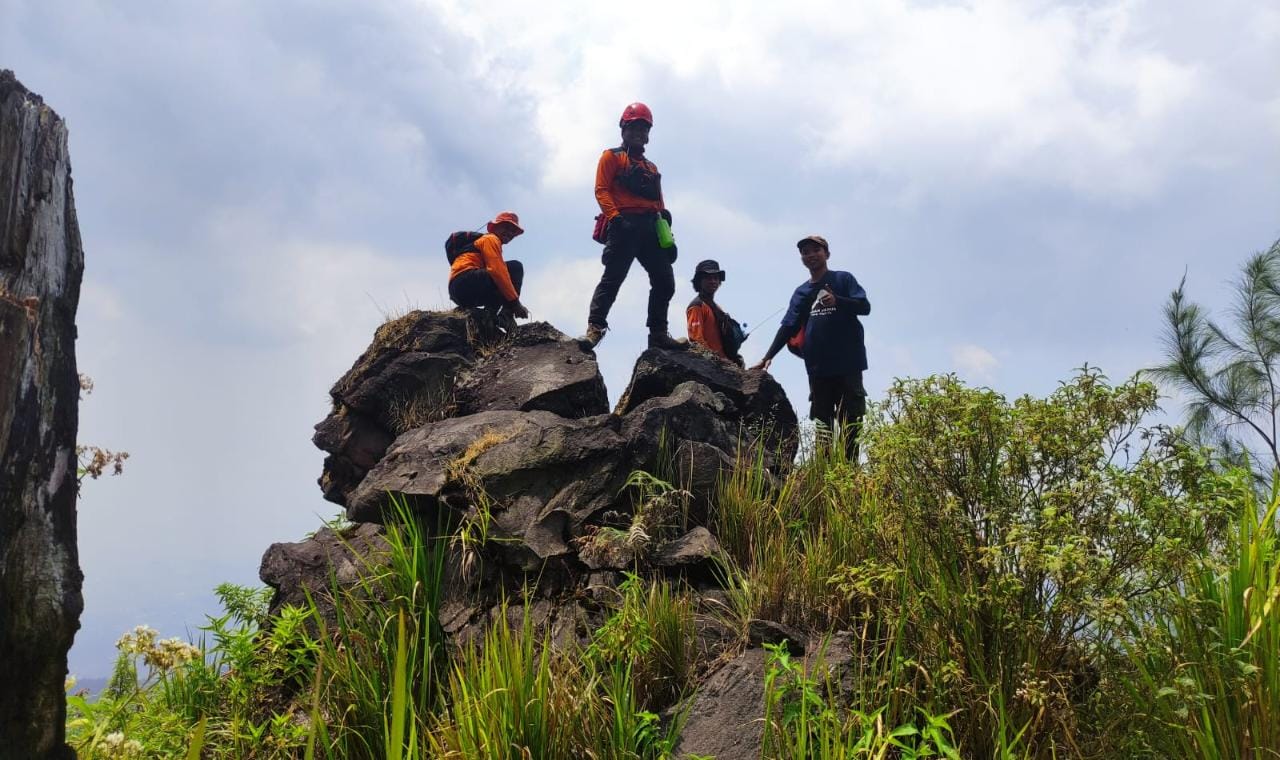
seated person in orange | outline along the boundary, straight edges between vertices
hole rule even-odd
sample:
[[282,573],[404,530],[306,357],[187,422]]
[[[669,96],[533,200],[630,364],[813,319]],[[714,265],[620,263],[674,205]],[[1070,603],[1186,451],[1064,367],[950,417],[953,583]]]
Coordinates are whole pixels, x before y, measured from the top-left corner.
[[739,352],[740,340],[735,343],[732,333],[734,325],[731,317],[716,304],[714,296],[727,276],[715,260],[704,260],[697,265],[692,283],[699,295],[690,302],[686,312],[689,341],[743,367],[744,362]]
[[500,212],[487,226],[488,233],[479,237],[452,262],[448,285],[449,296],[457,305],[466,308],[483,307],[503,317],[503,321],[514,325],[514,318],[528,318],[529,312],[519,299],[523,278],[523,265],[517,260],[506,261],[503,257],[503,247],[523,232],[515,212]]

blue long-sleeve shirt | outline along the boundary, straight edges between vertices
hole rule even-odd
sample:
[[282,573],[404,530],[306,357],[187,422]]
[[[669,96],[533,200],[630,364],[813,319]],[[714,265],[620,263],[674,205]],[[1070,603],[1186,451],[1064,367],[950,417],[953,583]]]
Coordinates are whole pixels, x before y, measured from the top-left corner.
[[[810,377],[845,375],[864,370],[868,367],[863,327],[858,317],[870,314],[870,304],[865,291],[852,274],[842,271],[829,270],[818,282],[806,282],[795,289],[781,324],[781,331],[793,334],[803,320],[805,334],[803,351],[807,371]],[[822,306],[818,301],[818,296],[824,287],[830,288],[836,298],[835,306]]]

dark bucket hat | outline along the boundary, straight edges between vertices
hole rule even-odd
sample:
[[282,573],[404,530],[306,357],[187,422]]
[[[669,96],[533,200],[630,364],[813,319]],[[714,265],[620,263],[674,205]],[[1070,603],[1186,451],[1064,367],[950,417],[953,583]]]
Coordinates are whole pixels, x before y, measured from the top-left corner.
[[696,289],[699,281],[703,276],[714,275],[718,276],[721,281],[726,280],[726,273],[720,267],[717,261],[713,260],[703,260],[696,265],[692,283]]

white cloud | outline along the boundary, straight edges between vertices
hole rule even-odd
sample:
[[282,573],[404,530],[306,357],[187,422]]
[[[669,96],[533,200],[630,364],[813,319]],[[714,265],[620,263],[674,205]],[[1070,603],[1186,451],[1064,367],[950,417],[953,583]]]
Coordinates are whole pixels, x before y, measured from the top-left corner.
[[[892,177],[902,184],[940,190],[990,180],[1026,180],[1120,201],[1155,193],[1191,153],[1232,152],[1230,138],[1217,133],[1220,82],[1197,62],[1162,49],[1148,22],[1157,6],[1131,1],[1062,5],[995,0],[958,5],[872,0],[850,6],[818,2],[718,4],[656,1],[645,9],[662,22],[643,35],[621,21],[613,5],[583,2],[548,7],[509,1],[469,5],[436,2],[448,25],[479,40],[477,65],[534,98],[538,128],[551,150],[541,176],[548,187],[580,187],[591,181],[581,167],[591,165],[600,148],[616,139],[613,113],[634,97],[669,107],[658,109],[656,137],[671,117],[667,88],[689,85],[700,128],[722,131],[728,140],[743,122],[767,122],[771,127],[769,152],[785,144],[801,163],[820,168],[841,165]],[[1266,28],[1269,15],[1259,12],[1259,23]]]
[[215,307],[223,313],[226,326],[297,350],[309,345],[311,352],[331,358],[336,353],[358,351],[366,344],[374,328],[388,317],[416,309],[452,308],[446,293],[447,263],[442,250],[433,258],[434,246],[420,257],[398,258],[369,244],[314,239],[283,230],[254,212],[224,209],[210,224],[208,247],[218,260],[218,273],[227,279]]
[[[533,319],[552,323],[562,330],[585,329],[587,314],[591,296],[600,278],[603,268],[598,257],[569,259],[559,258],[539,263],[534,269],[526,268],[527,275],[523,289],[524,299]],[[614,305],[626,306],[624,294],[620,293],[619,303]]]
[[951,347],[951,359],[954,366],[964,375],[969,376],[981,382],[992,382],[995,369],[1000,365],[998,360],[989,350],[974,344],[962,344]]

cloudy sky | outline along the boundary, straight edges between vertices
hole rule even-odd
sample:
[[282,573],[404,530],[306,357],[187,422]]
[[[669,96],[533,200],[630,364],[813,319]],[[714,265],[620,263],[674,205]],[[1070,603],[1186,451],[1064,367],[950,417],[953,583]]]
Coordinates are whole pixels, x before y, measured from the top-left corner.
[[[951,371],[1009,394],[1044,394],[1086,361],[1119,380],[1159,358],[1160,306],[1185,271],[1194,297],[1221,306],[1238,263],[1280,236],[1280,5],[1253,0],[1177,1],[751,3],[650,2],[639,4],[409,1],[219,0],[215,2],[0,0],[0,62],[67,119],[86,263],[78,348],[80,365],[98,384],[82,408],[82,440],[132,452],[125,476],[87,484],[79,513],[86,607],[70,667],[82,677],[106,674],[117,635],[141,622],[178,636],[216,610],[210,589],[222,580],[254,585],[260,553],[273,541],[296,539],[336,512],[315,486],[323,456],[310,445],[311,426],[325,415],[327,387],[349,366],[386,314],[446,306],[443,237],[453,229],[477,226],[499,209],[516,209],[528,230],[507,251],[527,264],[526,302],[537,317],[578,335],[601,267],[591,232],[595,159],[617,141],[617,116],[628,101],[647,101],[656,118],[649,154],[662,170],[681,252],[673,314],[678,335],[693,262],[716,257],[730,274],[720,300],[751,327],[770,317],[744,353],[758,359],[790,290],[805,277],[792,243],[812,231],[831,240],[833,267],[852,271],[870,293],[868,386],[873,398],[895,377]],[[646,282],[638,266],[621,294],[599,360],[615,400],[642,345]],[[784,355],[774,369],[799,407],[806,393],[802,366]]]

